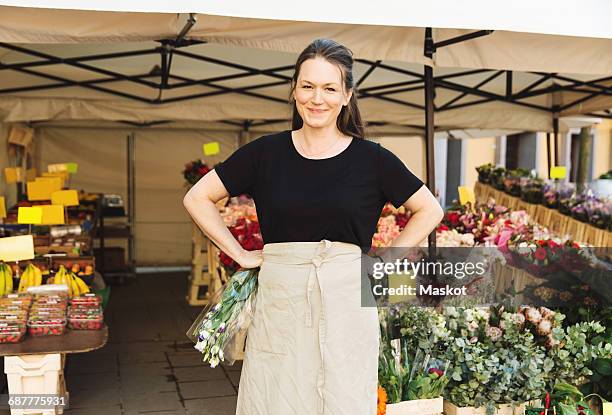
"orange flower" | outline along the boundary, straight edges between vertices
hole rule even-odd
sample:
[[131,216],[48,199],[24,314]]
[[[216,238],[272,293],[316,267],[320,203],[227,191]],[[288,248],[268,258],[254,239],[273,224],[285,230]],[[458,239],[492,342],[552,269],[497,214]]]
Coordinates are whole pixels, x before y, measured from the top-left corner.
[[377,415],[385,415],[386,413],[386,407],[387,395],[385,389],[379,385],[378,387],[377,400]]

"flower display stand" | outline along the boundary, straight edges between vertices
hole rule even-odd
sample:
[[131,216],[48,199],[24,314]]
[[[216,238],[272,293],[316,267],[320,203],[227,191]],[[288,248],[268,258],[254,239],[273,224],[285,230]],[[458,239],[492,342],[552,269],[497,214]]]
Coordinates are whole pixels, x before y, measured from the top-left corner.
[[[477,407],[459,407],[446,400],[444,400],[443,406],[445,415],[486,415],[486,407],[484,406],[476,408]],[[525,411],[526,405],[524,404],[519,404],[514,406],[510,404],[499,404],[493,415],[523,415]]]
[[425,399],[405,401],[394,404],[386,404],[386,415],[411,415],[415,414],[422,415],[438,415],[443,413],[443,398],[441,397],[431,399]]
[[567,236],[576,241],[588,244],[595,247],[612,247],[612,232],[598,228],[588,223],[582,222],[563,214],[555,209],[551,209],[543,205],[537,205],[528,203],[516,197],[509,195],[490,186],[482,183],[476,183],[475,188],[475,192],[476,200],[485,204],[489,198],[495,199],[496,203],[514,210],[525,210],[533,219],[537,223],[547,228],[554,233],[563,236]]
[[507,292],[509,288],[513,288],[517,293],[523,290],[528,286],[536,286],[542,284],[545,280],[534,276],[523,270],[506,264],[502,264],[495,262],[492,266],[492,272],[494,276],[494,280],[495,292],[499,294]]
[[191,272],[189,278],[189,286],[186,298],[189,304],[193,306],[198,306],[205,305],[209,303],[214,293],[221,288],[223,280],[223,270],[219,263],[219,250],[200,230],[195,224],[193,224],[192,235],[192,257]]

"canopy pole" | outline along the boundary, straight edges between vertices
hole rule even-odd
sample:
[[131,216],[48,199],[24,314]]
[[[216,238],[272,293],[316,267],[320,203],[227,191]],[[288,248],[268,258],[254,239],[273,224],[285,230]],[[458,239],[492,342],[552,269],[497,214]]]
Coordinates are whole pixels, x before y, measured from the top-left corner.
[[551,133],[547,131],[546,135],[547,151],[547,172],[546,174],[548,179],[550,179],[551,159],[552,154],[551,141]]
[[[425,115],[425,139],[426,161],[426,182],[430,191],[435,195],[435,166],[434,143],[434,105],[435,85],[433,75],[433,68],[425,64],[424,69]],[[431,28],[426,28],[425,35],[425,49],[424,53],[426,57],[432,58],[435,48]],[[428,255],[431,260],[436,259],[436,230],[434,229],[428,236]]]
[[553,108],[553,118],[554,150],[554,157],[553,164],[554,166],[558,165],[559,161],[559,151],[558,153],[559,145],[559,117],[558,106],[554,105]]

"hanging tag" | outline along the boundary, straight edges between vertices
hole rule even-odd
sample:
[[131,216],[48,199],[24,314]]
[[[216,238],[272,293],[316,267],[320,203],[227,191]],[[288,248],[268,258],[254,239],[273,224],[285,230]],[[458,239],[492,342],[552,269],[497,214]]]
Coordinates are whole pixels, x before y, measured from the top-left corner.
[[0,219],[6,218],[7,215],[6,210],[5,198],[2,196],[0,196]]
[[6,183],[8,184],[12,184],[20,182],[23,182],[23,178],[22,169],[18,167],[9,167],[4,169],[5,179]]

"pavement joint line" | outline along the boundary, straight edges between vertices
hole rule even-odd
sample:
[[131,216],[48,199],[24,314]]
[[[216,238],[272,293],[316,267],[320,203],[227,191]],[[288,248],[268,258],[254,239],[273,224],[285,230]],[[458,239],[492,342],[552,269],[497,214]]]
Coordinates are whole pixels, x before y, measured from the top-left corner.
[[233,397],[237,396],[236,394],[232,394],[230,395],[223,395],[204,397],[186,398],[185,397],[185,401],[204,400],[214,399],[218,398],[229,397]]
[[[174,382],[176,390],[176,394],[178,395],[179,399],[179,401],[184,410],[187,411],[187,409],[185,405],[185,400],[181,392],[176,374],[174,372],[174,368],[170,360],[170,358],[168,352],[164,352],[167,362],[170,367],[170,370],[171,374],[174,378]],[[176,346],[176,341],[175,344]]]

